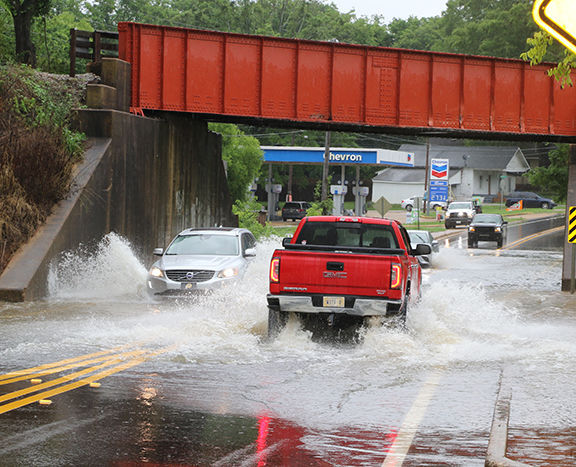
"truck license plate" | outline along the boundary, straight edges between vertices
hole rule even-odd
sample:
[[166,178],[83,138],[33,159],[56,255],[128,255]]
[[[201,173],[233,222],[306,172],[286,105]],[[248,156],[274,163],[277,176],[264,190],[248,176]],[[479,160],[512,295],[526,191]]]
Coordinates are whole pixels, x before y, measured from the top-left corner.
[[323,307],[334,307],[343,308],[345,305],[345,301],[344,297],[325,297],[327,296],[323,297]]

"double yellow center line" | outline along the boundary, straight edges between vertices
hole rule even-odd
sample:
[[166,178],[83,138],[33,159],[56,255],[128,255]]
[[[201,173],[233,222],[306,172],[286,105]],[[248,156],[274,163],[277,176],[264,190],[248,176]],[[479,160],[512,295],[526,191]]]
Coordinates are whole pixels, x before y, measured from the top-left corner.
[[[39,380],[40,384],[36,384],[27,388],[0,395],[0,414],[22,407],[83,386],[89,385],[111,375],[140,364],[156,356],[174,349],[175,345],[154,351],[142,349],[128,350],[130,346],[123,346],[112,349],[85,355],[56,362],[0,375],[0,386],[26,380]],[[39,378],[57,373],[61,373],[76,368],[82,368],[87,367],[79,371],[69,373],[42,383]],[[1,403],[14,399],[18,400],[5,404]],[[34,395],[26,397],[29,393]]]

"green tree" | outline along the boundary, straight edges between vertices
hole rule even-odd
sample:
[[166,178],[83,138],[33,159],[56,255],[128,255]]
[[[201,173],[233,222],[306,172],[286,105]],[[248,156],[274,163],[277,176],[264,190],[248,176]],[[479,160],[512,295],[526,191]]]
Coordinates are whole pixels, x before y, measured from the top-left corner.
[[228,185],[233,200],[243,201],[247,199],[248,190],[250,185],[258,175],[262,162],[262,154],[259,141],[255,138],[244,134],[236,125],[219,123],[210,123],[209,130],[222,134],[222,158],[227,163]]
[[518,58],[525,49],[525,40],[536,31],[537,27],[531,16],[532,0],[448,0],[446,9],[441,19],[442,38],[435,43],[434,50],[468,54],[487,55],[512,58]]
[[[38,45],[37,52],[37,64],[39,69],[54,73],[67,73],[69,69],[70,58],[69,57],[69,51],[70,29],[74,28],[82,30],[92,31],[90,23],[85,19],[79,19],[72,11],[62,11],[61,13],[49,16],[40,24],[36,24],[33,30],[33,37]],[[80,69],[76,71],[85,72]],[[78,63],[79,68],[82,65]]]
[[530,183],[537,187],[544,192],[550,195],[556,200],[561,202],[566,200],[569,174],[568,172],[569,152],[569,144],[559,144],[555,150],[549,151],[550,165],[547,167],[538,167],[531,170],[528,174]]
[[443,35],[439,18],[421,18],[411,17],[405,20],[403,19],[394,19],[388,26],[392,41],[393,47],[421,50],[435,50]]
[[46,15],[49,12],[51,0],[0,0],[0,2],[9,12],[13,19],[15,39],[15,55],[18,62],[34,66],[36,66],[36,55],[35,46],[31,36],[32,26],[34,19],[40,16]]
[[557,65],[548,70],[549,76],[553,76],[561,83],[562,87],[567,85],[572,87],[573,83],[570,74],[571,70],[576,67],[576,56],[557,42],[547,33],[543,31],[537,31],[531,38],[526,39],[530,49],[521,55],[522,60],[529,61],[532,66],[540,63],[545,60],[557,62]]
[[14,37],[13,22],[8,10],[2,7],[2,3],[0,1],[0,63],[4,63],[10,60],[13,60],[15,47],[14,42]]
[[85,2],[86,7],[88,14],[88,18],[93,28],[99,30],[103,30],[114,31],[117,27],[117,13],[115,0],[96,0],[93,2]]

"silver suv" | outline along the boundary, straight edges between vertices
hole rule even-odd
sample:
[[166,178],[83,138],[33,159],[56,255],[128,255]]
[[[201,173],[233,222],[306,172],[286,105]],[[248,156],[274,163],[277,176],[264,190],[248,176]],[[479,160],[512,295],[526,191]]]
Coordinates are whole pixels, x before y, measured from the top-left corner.
[[445,228],[448,229],[454,228],[459,225],[464,225],[466,226],[470,224],[476,212],[476,210],[473,202],[469,201],[463,202],[453,202],[449,204],[445,216]]
[[172,296],[187,295],[197,292],[204,292],[232,282],[242,278],[246,271],[250,259],[256,256],[256,239],[248,229],[234,228],[207,228],[205,229],[187,229],[179,233],[172,241],[165,251],[161,248],[156,248],[153,253],[161,258],[150,267],[147,279],[147,291],[154,296]]

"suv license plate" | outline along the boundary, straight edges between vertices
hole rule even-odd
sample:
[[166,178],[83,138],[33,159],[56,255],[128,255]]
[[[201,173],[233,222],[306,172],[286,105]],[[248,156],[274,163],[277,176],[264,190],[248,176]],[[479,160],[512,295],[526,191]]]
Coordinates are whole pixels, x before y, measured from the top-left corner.
[[325,297],[327,296],[323,297],[323,307],[334,307],[343,308],[345,305],[345,301],[344,297]]

